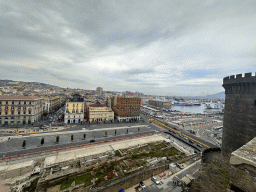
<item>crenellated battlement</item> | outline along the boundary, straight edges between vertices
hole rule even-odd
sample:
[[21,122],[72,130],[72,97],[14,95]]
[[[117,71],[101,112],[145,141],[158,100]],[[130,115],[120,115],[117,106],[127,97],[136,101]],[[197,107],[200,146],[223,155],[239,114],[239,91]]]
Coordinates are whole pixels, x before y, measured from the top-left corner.
[[222,147],[221,151],[223,155],[229,154],[236,150],[244,145],[256,136],[256,125],[255,121],[256,113],[256,74],[249,73],[245,73],[244,76],[240,74],[230,76],[223,79],[223,85],[222,85],[225,89],[225,104],[223,124]]
[[242,77],[242,74],[237,74],[235,78],[235,75],[234,75],[223,78],[223,85],[222,85],[225,89],[225,94],[253,94],[255,93],[256,79],[256,72],[254,77],[253,75],[252,77],[252,73],[245,73],[244,77]]
[[237,74],[236,76],[234,75],[228,76],[224,78],[223,79],[223,84],[238,83],[254,82],[256,82],[256,71],[255,73],[255,77],[254,75],[253,77],[251,72],[249,73],[245,73],[244,77],[242,77],[242,74]]

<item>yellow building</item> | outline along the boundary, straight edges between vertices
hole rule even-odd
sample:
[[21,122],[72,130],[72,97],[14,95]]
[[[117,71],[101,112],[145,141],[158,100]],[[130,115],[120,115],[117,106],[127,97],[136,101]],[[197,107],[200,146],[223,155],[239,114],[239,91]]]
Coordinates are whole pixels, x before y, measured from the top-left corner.
[[92,106],[88,107],[88,114],[89,122],[96,122],[113,121],[114,119],[114,113],[111,108],[105,107],[90,107]]
[[42,105],[43,99],[38,97],[32,96],[2,96],[4,95],[0,96],[0,124],[8,126],[9,125],[20,125],[31,124],[37,122],[41,119],[43,111],[43,107]]
[[64,114],[64,123],[81,123],[84,119],[84,98],[78,97],[79,96],[74,96],[66,102],[66,106]]

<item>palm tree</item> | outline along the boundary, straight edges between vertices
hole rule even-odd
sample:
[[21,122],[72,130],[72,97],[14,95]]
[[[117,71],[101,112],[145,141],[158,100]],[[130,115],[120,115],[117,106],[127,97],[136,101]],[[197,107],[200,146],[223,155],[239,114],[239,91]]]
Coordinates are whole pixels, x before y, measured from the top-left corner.
[[42,138],[41,141],[41,145],[45,144],[44,143],[44,138]]
[[24,149],[26,146],[26,140],[24,140],[22,146]]

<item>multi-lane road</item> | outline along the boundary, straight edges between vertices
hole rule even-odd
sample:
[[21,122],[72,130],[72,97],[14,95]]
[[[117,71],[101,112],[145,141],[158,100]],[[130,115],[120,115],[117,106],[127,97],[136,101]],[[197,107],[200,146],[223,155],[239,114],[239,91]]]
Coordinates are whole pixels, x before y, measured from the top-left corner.
[[[80,125],[63,130],[58,132],[69,131],[73,131],[85,129],[90,130],[96,130],[104,128],[113,128],[113,130],[118,127],[130,126],[143,125],[147,125],[152,128],[145,132],[135,132],[131,134],[124,134],[113,136],[105,137],[99,136],[95,138],[88,138],[85,140],[81,140],[78,142],[70,142],[63,144],[57,144],[37,147],[19,150],[13,151],[7,151],[0,153],[0,157],[8,157],[39,152],[47,151],[55,149],[65,148],[73,146],[77,146],[90,143],[90,140],[93,139],[97,142],[110,140],[129,137],[136,136],[149,133],[162,132],[169,132],[167,133],[200,151],[204,150],[205,148],[216,147],[214,144],[197,137],[189,132],[184,131],[181,127],[166,123],[157,119],[147,119],[144,115],[145,122],[131,123],[122,123],[108,124],[86,125]],[[176,127],[176,129],[173,128]],[[30,135],[25,135],[28,136]]]

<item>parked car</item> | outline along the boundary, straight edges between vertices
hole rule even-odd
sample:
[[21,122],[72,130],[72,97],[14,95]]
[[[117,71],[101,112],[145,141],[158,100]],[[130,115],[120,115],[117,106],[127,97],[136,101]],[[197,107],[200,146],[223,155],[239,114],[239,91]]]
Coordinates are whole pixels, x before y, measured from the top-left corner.
[[95,140],[90,140],[90,142],[95,142]]
[[142,189],[142,190],[146,188],[145,184],[141,181],[140,184],[139,184]]
[[155,184],[159,185],[161,183],[155,178],[157,177],[152,176],[151,179]]
[[191,140],[188,141],[193,144],[194,142]]

